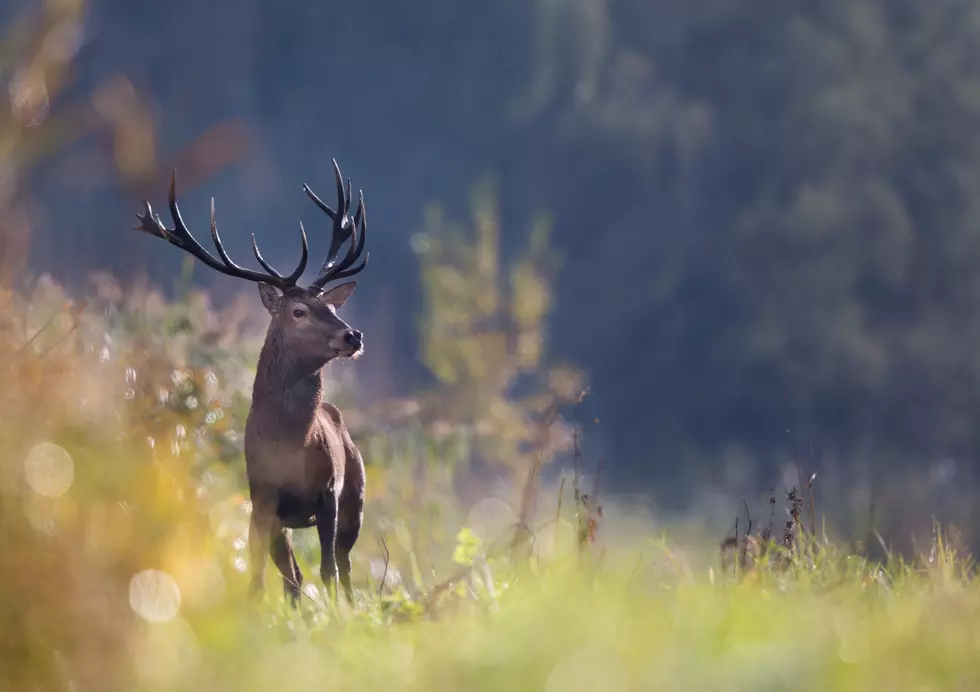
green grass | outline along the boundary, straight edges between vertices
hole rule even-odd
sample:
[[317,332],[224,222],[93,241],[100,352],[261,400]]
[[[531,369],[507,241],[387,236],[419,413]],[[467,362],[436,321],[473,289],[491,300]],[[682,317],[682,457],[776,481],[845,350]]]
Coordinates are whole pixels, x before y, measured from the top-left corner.
[[[287,615],[276,592],[267,604],[251,610],[234,597],[205,615],[137,628],[135,640],[142,648],[138,689],[264,690],[268,689],[369,690],[888,690],[975,689],[980,682],[980,588],[960,574],[954,556],[921,571],[897,566],[890,573],[853,558],[822,557],[815,569],[782,574],[764,569],[739,583],[707,574],[684,577],[661,552],[643,565],[605,565],[596,576],[569,557],[525,571],[514,583],[498,582],[496,600],[483,594],[455,595],[429,615],[395,617],[373,598],[351,612],[335,613],[305,602],[306,617]],[[193,654],[177,665],[174,649]]]
[[[802,542],[805,554],[790,561],[764,561],[738,577],[722,567],[716,542],[681,541],[683,526],[666,527],[666,540],[641,522],[619,522],[609,496],[596,543],[579,554],[569,487],[556,525],[557,493],[542,492],[541,531],[530,559],[526,550],[494,551],[465,530],[469,509],[453,501],[443,464],[447,450],[427,438],[370,446],[371,483],[364,532],[354,551],[357,607],[325,605],[318,592],[316,543],[309,532],[296,541],[308,588],[299,613],[287,609],[270,563],[264,601],[247,602],[247,509],[239,443],[244,412],[242,363],[254,358],[254,343],[240,337],[202,338],[214,324],[201,295],[173,305],[152,296],[126,295],[139,312],[72,307],[55,287],[46,286],[28,298],[7,294],[7,314],[24,315],[25,329],[0,338],[0,410],[0,547],[0,690],[166,691],[379,690],[967,690],[980,688],[980,591],[970,560],[948,548],[940,532],[921,560],[875,565],[831,542]],[[379,534],[404,587],[390,587],[382,594],[368,562],[385,554]],[[477,523],[507,525],[498,505]],[[455,572],[460,577],[432,598]]]

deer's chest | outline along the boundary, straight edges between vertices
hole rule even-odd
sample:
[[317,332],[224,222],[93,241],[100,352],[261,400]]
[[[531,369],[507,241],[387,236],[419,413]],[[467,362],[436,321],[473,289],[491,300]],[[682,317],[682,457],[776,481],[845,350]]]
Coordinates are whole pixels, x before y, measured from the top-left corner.
[[337,460],[343,459],[343,445],[317,431],[313,431],[304,439],[292,441],[272,440],[253,440],[251,445],[246,444],[246,463],[250,484],[279,489],[297,498],[313,500],[329,489],[338,494],[342,490],[343,474],[337,472]]

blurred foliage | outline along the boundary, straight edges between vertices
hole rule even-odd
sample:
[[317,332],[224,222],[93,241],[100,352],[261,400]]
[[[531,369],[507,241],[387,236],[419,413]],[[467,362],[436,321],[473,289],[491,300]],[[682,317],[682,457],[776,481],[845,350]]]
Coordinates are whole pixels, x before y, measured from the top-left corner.
[[[88,0],[44,0],[28,4],[6,27],[7,31],[0,39],[0,78],[7,92],[0,112],[0,280],[8,285],[25,267],[37,210],[34,186],[26,184],[47,164],[60,159],[82,139],[94,141],[109,168],[99,166],[100,161],[77,159],[70,175],[70,187],[90,195],[98,185],[119,185],[136,196],[157,189],[164,183],[172,166],[180,165],[184,190],[241,158],[252,142],[247,127],[233,118],[207,128],[170,157],[160,156],[156,117],[151,100],[122,71],[81,79],[76,59],[93,34]],[[56,238],[62,251],[87,251],[85,229],[71,223],[73,233],[83,232],[83,237]]]
[[[232,630],[241,629],[249,504],[243,474],[242,435],[261,337],[245,328],[246,300],[216,311],[207,293],[191,287],[194,262],[187,259],[171,301],[144,280],[122,284],[106,273],[93,275],[81,303],[48,276],[17,275],[19,288],[2,293],[2,424],[0,428],[0,534],[14,568],[0,571],[0,609],[5,615],[0,636],[2,689],[129,689],[173,682],[200,659],[202,643],[237,647]],[[357,380],[328,383],[328,396],[343,407],[367,459],[369,478],[366,530],[356,552],[355,578],[365,590],[364,618],[413,618],[425,611],[425,593],[440,592],[438,571],[463,554],[472,561],[479,543],[470,541],[462,554],[456,538],[463,519],[454,488],[458,472],[469,468],[475,436],[481,449],[527,474],[532,470],[506,455],[548,429],[554,420],[527,421],[537,410],[528,398],[511,400],[510,381],[518,374],[531,375],[541,366],[548,283],[536,273],[547,240],[538,231],[527,259],[514,264],[507,301],[499,297],[491,200],[483,200],[480,240],[469,251],[463,238],[459,253],[430,258],[427,269],[462,277],[479,263],[480,280],[471,303],[448,303],[437,285],[430,286],[429,315],[437,324],[450,304],[457,323],[474,330],[481,318],[504,314],[518,326],[516,347],[499,350],[485,368],[461,351],[434,352],[434,358],[458,359],[454,379],[410,401],[381,402],[381,411],[408,408],[409,416],[390,418],[354,408],[345,393]],[[288,633],[299,625],[272,586],[262,621]],[[459,333],[470,350],[506,342],[514,332],[480,323],[479,330]],[[306,623],[314,634],[334,620],[313,585],[304,593],[316,608]],[[314,532],[305,532],[296,542],[300,563],[309,575],[318,550]],[[498,450],[490,438],[508,424],[518,428]],[[465,602],[470,592],[453,584],[442,602]],[[386,598],[374,601],[374,579],[386,585]],[[500,512],[485,531],[507,526]]]
[[[261,336],[246,330],[246,300],[216,311],[207,293],[190,288],[190,260],[171,301],[144,281],[124,286],[105,273],[92,276],[86,300],[78,304],[49,276],[23,280],[24,289],[3,293],[0,347],[2,408],[0,471],[0,534],[12,568],[0,571],[1,650],[0,685],[3,689],[123,689],[175,680],[201,660],[201,646],[238,646],[227,628],[243,617],[248,505],[243,469],[242,435]],[[534,270],[545,248],[540,237],[512,271],[508,301],[497,295],[498,268],[485,260],[496,248],[484,235],[482,243],[458,242],[459,253],[426,258],[429,271],[462,277],[482,262],[480,290],[446,297],[432,284],[430,310],[422,321],[448,343],[456,338],[473,350],[503,343],[513,332],[496,333],[481,320],[504,312],[520,329],[513,343],[535,343],[532,350],[518,346],[478,363],[431,340],[433,358],[458,358],[455,378],[418,397],[417,411],[439,411],[388,420],[354,408],[343,391],[357,382],[329,383],[328,395],[348,412],[370,471],[366,527],[355,553],[355,578],[362,590],[363,609],[346,627],[362,620],[415,618],[428,610],[426,593],[439,594],[440,609],[468,603],[472,589],[438,575],[452,565],[484,566],[482,545],[515,521],[506,505],[493,509],[475,535],[464,523],[454,484],[476,453],[517,472],[510,480],[527,485],[545,451],[514,458],[504,456],[548,433],[555,418],[528,422],[543,395],[558,403],[571,394],[555,387],[556,373],[547,374],[547,394],[513,400],[508,380],[539,368],[548,285]],[[299,625],[273,585],[267,594],[267,622],[293,632]],[[334,620],[315,585],[304,592],[315,608],[303,627],[312,626],[311,636]],[[319,550],[313,531],[297,535],[298,558],[308,575]],[[447,310],[464,329],[453,336],[439,325]],[[481,593],[498,593],[506,585],[482,578]],[[482,233],[494,231],[491,208],[483,207]],[[502,435],[501,421],[519,426],[521,434]],[[375,580],[386,585],[385,598],[374,600]],[[493,424],[475,436],[468,434],[489,417]],[[401,400],[379,406],[383,411],[412,404]]]
[[263,690],[280,685],[294,689],[437,690],[756,689],[767,684],[806,690],[861,690],[874,683],[894,690],[971,687],[980,679],[976,638],[970,635],[980,604],[972,563],[941,530],[917,561],[876,564],[815,539],[782,560],[778,544],[753,555],[742,571],[717,570],[713,554],[632,533],[619,533],[598,561],[575,560],[576,536],[560,513],[531,534],[514,533],[538,544],[535,561],[512,562],[499,543],[463,526],[448,543],[452,561],[430,567],[419,537],[399,515],[376,547],[368,529],[354,551],[359,598],[356,609],[326,605],[317,589],[306,587],[301,614],[289,613],[275,588],[257,608],[245,602],[244,539],[248,505],[239,494],[240,458],[230,473],[219,453],[245,384],[236,357],[253,357],[254,338],[236,332],[236,311],[214,316],[201,293],[172,304],[145,288],[120,296],[114,283],[100,276],[89,304],[73,304],[49,279],[38,280],[26,295],[4,294],[8,328],[0,341],[2,409],[0,472],[0,536],[6,557],[0,580],[0,686],[5,690]]
[[[436,394],[427,398],[428,417],[436,417],[452,428],[463,427],[475,431],[476,451],[487,464],[502,464],[523,476],[540,457],[568,449],[568,432],[552,425],[557,407],[576,401],[584,385],[581,372],[571,366],[548,366],[545,362],[545,329],[552,302],[552,284],[559,263],[549,244],[549,222],[541,217],[531,227],[528,249],[508,269],[502,267],[499,223],[493,182],[486,178],[475,187],[472,200],[472,231],[447,220],[439,207],[430,208],[425,231],[412,239],[420,258],[424,297],[420,328],[423,360],[440,384]],[[518,395],[523,383],[526,394]]]
[[[132,620],[126,612],[132,575],[151,567],[191,580],[187,597],[206,599],[211,577],[232,566],[216,564],[211,549],[220,533],[209,525],[205,493],[196,492],[204,458],[211,457],[207,435],[221,408],[209,387],[209,375],[179,347],[148,351],[141,333],[130,337],[101,310],[72,304],[52,282],[41,279],[26,297],[10,296],[5,307],[8,326],[3,339],[3,445],[0,531],[13,567],[0,572],[0,596],[5,614],[2,640],[23,655],[4,654],[4,689],[24,689],[29,679],[50,689],[67,664],[85,687],[117,684],[117,663],[99,652],[127,649]],[[160,321],[173,326],[193,310],[158,310]]]
[[144,100],[126,76],[118,73],[100,81],[86,98],[66,98],[61,92],[71,92],[77,77],[73,61],[86,42],[87,1],[83,0],[50,0],[29,6],[7,26],[7,32],[0,40],[0,69],[6,90],[5,106],[0,111],[0,256],[3,264],[2,278],[8,283],[25,264],[30,234],[27,187],[23,184],[35,169],[86,135],[96,135],[107,138],[115,173],[122,182],[135,181],[149,174],[156,164],[156,139],[152,117]]
[[[460,485],[483,470],[503,481],[497,496],[509,506],[521,506],[511,521],[527,521],[534,515],[537,479],[542,465],[569,447],[568,427],[558,409],[577,398],[583,384],[582,372],[570,366],[545,366],[545,322],[551,307],[551,284],[557,261],[549,247],[547,222],[539,219],[531,229],[529,248],[504,270],[499,255],[499,224],[492,180],[486,178],[474,186],[472,224],[467,227],[449,222],[438,207],[431,208],[424,230],[412,238],[420,257],[424,296],[417,323],[424,361],[435,377],[436,385],[412,396],[379,401],[364,412],[349,404],[344,414],[368,462],[368,498],[378,501],[365,512],[396,537],[391,546],[403,559],[413,561],[415,553],[448,560],[453,550],[453,536],[463,518],[451,498],[460,497]],[[414,562],[408,570],[414,589],[423,587],[422,569]],[[353,379],[344,386],[357,387]],[[306,550],[314,550],[311,538]]]

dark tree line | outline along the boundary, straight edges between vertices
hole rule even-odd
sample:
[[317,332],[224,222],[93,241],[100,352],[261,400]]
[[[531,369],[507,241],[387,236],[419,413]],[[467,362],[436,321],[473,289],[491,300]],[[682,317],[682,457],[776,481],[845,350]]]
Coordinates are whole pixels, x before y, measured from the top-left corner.
[[[372,278],[359,294],[359,311],[394,305],[395,332],[408,335],[394,349],[401,387],[410,389],[424,380],[414,330],[419,270],[409,242],[431,201],[465,216],[470,188],[486,171],[498,176],[505,253],[518,251],[531,216],[542,210],[553,214],[555,243],[565,256],[550,330],[551,354],[576,361],[592,375],[591,412],[602,420],[594,439],[610,458],[610,482],[685,478],[678,468],[709,469],[728,449],[746,449],[770,466],[787,458],[790,428],[842,457],[871,453],[892,464],[921,464],[945,455],[969,462],[980,449],[975,413],[980,410],[980,210],[980,9],[970,2],[775,2],[624,0],[449,2],[280,3],[176,0],[167,4],[100,3],[92,9],[93,42],[79,58],[80,84],[108,70],[123,68],[156,102],[161,149],[178,147],[218,119],[244,116],[259,142],[244,163],[185,193],[185,215],[205,232],[207,198],[214,194],[227,245],[244,257],[250,232],[259,234],[273,261],[292,262],[297,221],[315,222],[300,183],[328,186],[331,155],[367,194],[373,232]],[[35,262],[71,279],[102,265],[123,273],[148,262],[157,281],[167,282],[181,260],[176,253],[147,253],[146,244],[124,234],[136,203],[119,189],[74,189],[61,161],[45,166],[34,183],[50,201]],[[72,237],[70,258],[58,250]]]

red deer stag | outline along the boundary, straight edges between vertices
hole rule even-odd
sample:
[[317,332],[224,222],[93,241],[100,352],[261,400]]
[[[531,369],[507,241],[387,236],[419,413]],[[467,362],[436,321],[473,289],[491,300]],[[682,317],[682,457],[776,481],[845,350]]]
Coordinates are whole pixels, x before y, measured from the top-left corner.
[[[252,234],[252,250],[264,273],[239,266],[232,261],[222,245],[215,222],[213,197],[211,201],[211,235],[220,260],[204,249],[185,226],[177,206],[174,174],[169,185],[169,207],[175,228],[167,229],[144,199],[144,214],[136,214],[142,225],[133,227],[168,241],[222,274],[258,283],[261,300],[272,317],[258,361],[251,406],[246,423],[244,449],[252,507],[249,534],[251,565],[250,598],[263,590],[265,559],[267,550],[282,575],[286,594],[295,606],[303,579],[291,546],[291,529],[317,527],[321,549],[320,574],[329,593],[336,594],[338,572],[348,600],[354,601],[350,581],[350,554],[361,529],[365,481],[364,464],[337,407],[323,400],[321,369],[335,357],[358,357],[363,351],[362,335],[336,315],[356,287],[354,280],[324,290],[326,282],[352,276],[363,270],[369,256],[354,267],[364,250],[367,224],[363,192],[352,220],[349,215],[352,194],[349,179],[345,190],[338,164],[333,161],[339,203],[336,212],[325,204],[304,184],[304,191],[333,222],[332,239],[326,259],[308,289],[297,285],[309,259],[306,233],[300,222],[302,253],[298,267],[285,277],[264,259]],[[347,240],[351,243],[345,256],[337,262],[340,249]]]

